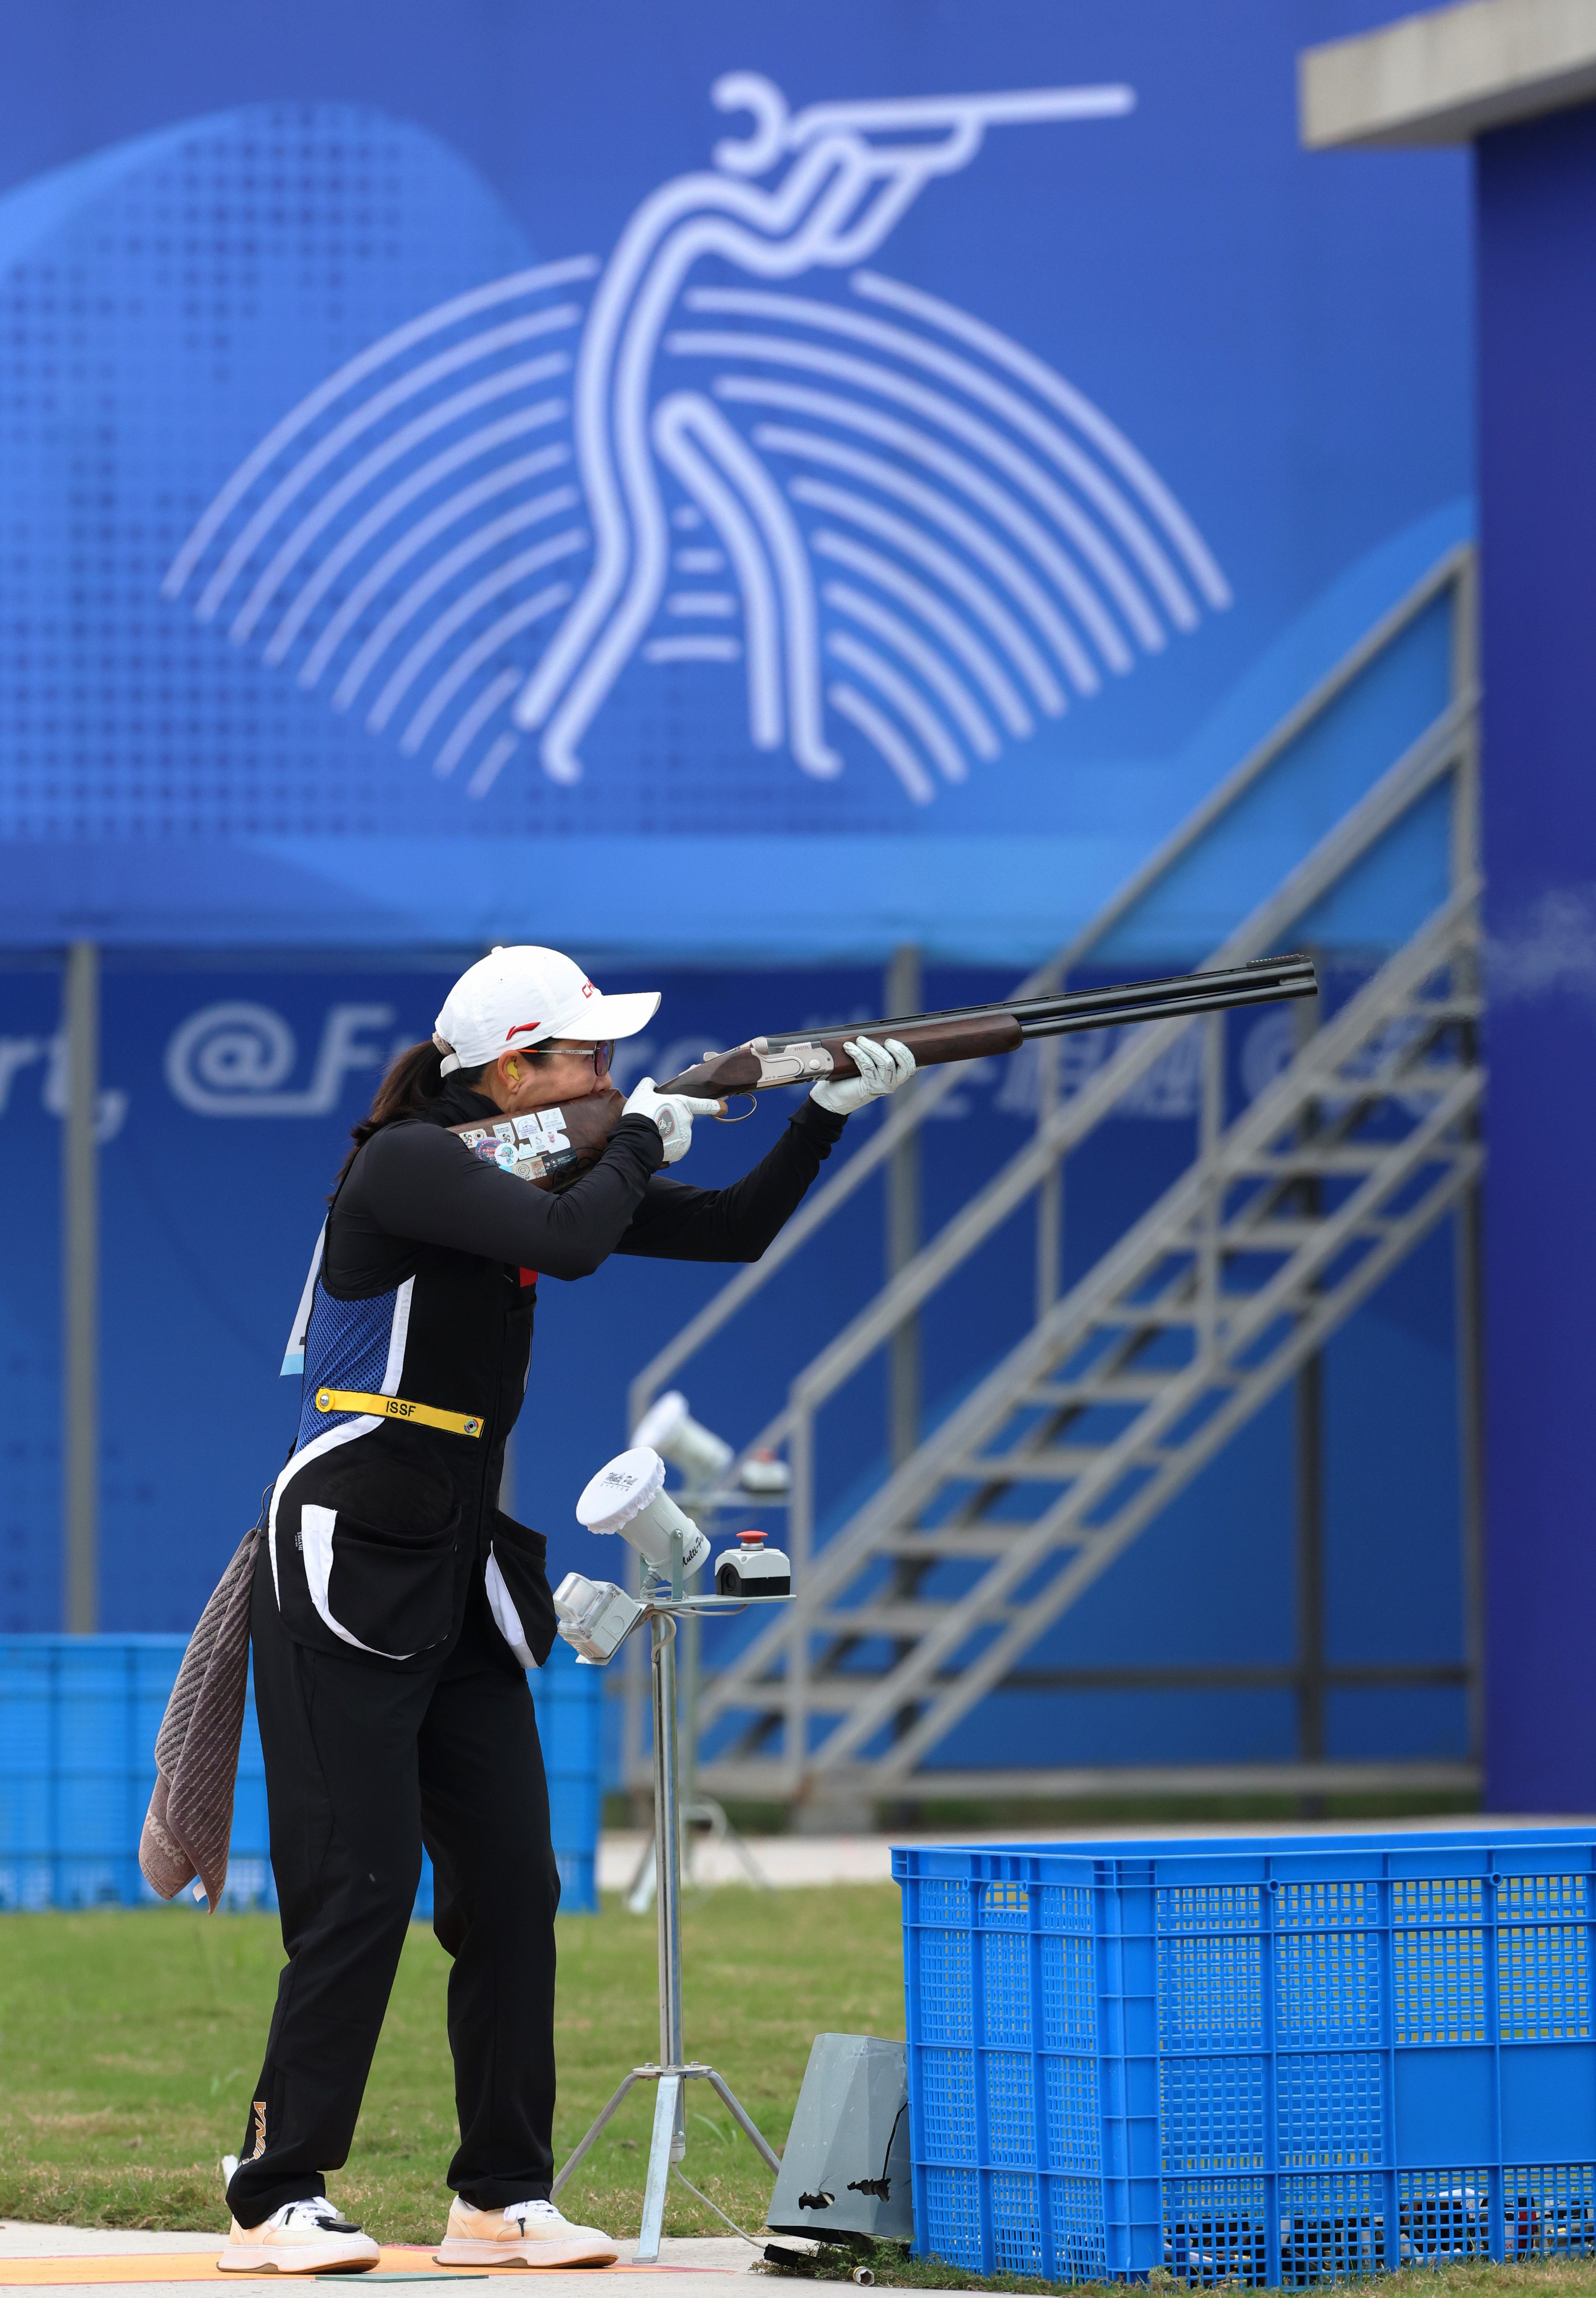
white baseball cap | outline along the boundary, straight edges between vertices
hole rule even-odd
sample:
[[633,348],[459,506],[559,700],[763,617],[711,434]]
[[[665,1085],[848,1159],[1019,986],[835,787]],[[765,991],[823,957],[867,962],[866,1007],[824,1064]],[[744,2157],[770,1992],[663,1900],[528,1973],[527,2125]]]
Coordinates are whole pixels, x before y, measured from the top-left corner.
[[555,950],[535,946],[498,946],[467,970],[452,988],[436,1021],[433,1041],[443,1053],[442,1073],[476,1069],[507,1051],[530,1047],[559,1037],[596,1041],[626,1037],[644,1029],[660,1004],[660,992],[602,995],[572,959]]

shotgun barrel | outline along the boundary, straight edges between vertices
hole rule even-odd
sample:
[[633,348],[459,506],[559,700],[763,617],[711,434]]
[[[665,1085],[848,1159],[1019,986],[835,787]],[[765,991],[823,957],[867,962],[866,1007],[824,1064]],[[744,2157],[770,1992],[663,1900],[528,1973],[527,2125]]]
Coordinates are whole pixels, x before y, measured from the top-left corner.
[[1068,992],[1057,991],[1025,1000],[1008,1000],[867,1022],[818,1025],[810,1029],[769,1035],[759,1041],[775,1052],[796,1042],[844,1036],[899,1034],[906,1026],[1011,1012],[1024,1026],[1028,1020],[1063,1013],[1092,1017],[1067,1027],[1111,1026],[1142,1015],[1129,1010],[1145,999],[1173,998],[1197,1010],[1213,1010],[1213,1001],[1241,1003],[1318,994],[1312,961],[1304,955],[1293,954],[1246,962],[1232,968]]
[[844,1043],[860,1037],[900,1038],[915,1054],[917,1065],[927,1066],[1015,1051],[1029,1039],[1317,995],[1318,986],[1312,960],[1296,954],[1248,962],[1238,967],[909,1016],[761,1036],[725,1053],[712,1054],[661,1085],[660,1091],[718,1097],[857,1074]]

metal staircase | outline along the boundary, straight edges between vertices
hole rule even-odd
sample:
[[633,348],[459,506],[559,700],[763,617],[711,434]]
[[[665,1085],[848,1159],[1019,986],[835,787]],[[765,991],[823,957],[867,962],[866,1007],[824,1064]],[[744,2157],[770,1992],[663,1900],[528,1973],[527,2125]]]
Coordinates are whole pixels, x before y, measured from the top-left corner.
[[[699,1774],[710,1793],[845,1808],[942,1795],[1464,1786],[1468,1765],[1335,1765],[1312,1751],[1298,1764],[1088,1771],[1055,1764],[1000,1773],[936,1770],[937,1748],[1208,1462],[1448,1213],[1460,1207],[1459,1269],[1465,1446],[1472,1451],[1472,1244],[1483,1075],[1477,1057],[1477,731],[1471,672],[1472,560],[1461,551],[1444,561],[1257,749],[1077,941],[1025,986],[1034,991],[1065,980],[1257,786],[1426,613],[1451,603],[1452,698],[1447,707],[1205,962],[1219,967],[1287,946],[1418,806],[1447,793],[1451,886],[1435,913],[1338,1007],[1321,998],[1289,1065],[1248,1107],[1231,1109],[1224,1014],[1134,1030],[1077,1093],[1063,1097],[1053,1040],[1034,1137],[794,1380],[785,1407],[748,1447],[786,1447],[793,1478],[788,1535],[799,1597],[702,1687],[699,1725],[717,1748]],[[1037,1308],[1032,1326],[832,1539],[814,1546],[816,1420],[822,1408],[1029,1196],[1037,1199]],[[1065,1161],[1181,1039],[1196,1035],[1202,1077],[1197,1156],[1173,1186],[1063,1298],[1055,1298]],[[764,1261],[735,1277],[633,1384],[633,1416],[829,1219],[958,1083],[957,1070],[931,1075],[804,1208]],[[1359,1680],[1417,1680],[1396,1667]]]

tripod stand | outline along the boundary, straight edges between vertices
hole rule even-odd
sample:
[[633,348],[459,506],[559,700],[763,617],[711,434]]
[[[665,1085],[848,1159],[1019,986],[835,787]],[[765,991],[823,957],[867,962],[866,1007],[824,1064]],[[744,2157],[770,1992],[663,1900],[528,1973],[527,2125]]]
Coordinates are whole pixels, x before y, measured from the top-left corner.
[[670,1587],[646,1583],[642,1597],[651,1637],[655,1817],[656,1902],[660,2011],[660,2060],[629,2071],[553,2181],[550,2198],[556,2196],[638,2083],[658,2084],[636,2261],[657,2261],[670,2168],[686,2153],[685,2084],[695,2078],[707,2081],[774,2172],[781,2162],[720,2074],[709,2064],[685,2058],[680,1954],[680,1832],[676,1667],[677,1620],[686,1616],[739,1612],[748,1601],[787,1601],[788,1598],[753,1599],[683,1596],[679,1538],[674,1535]]
[[[679,1768],[680,1778],[679,1820],[683,1831],[683,1870],[688,1885],[697,1881],[695,1841],[691,1831],[695,1823],[707,1823],[706,1847],[727,1845],[754,1887],[768,1893],[772,1889],[745,1838],[729,1820],[722,1804],[701,1793],[697,1785],[697,1724],[700,1667],[700,1616],[690,1611],[683,1619],[679,1687]],[[646,1842],[622,1896],[629,1913],[645,1914],[656,1894],[656,1862],[654,1844]],[[693,1521],[709,1529],[690,1492],[682,1495],[684,1510]]]

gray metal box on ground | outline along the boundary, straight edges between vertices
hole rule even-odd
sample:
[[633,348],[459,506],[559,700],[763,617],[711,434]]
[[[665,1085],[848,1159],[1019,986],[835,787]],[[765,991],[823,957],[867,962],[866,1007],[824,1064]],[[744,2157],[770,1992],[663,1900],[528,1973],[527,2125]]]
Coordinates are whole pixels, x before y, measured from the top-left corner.
[[847,2235],[909,2242],[913,2236],[906,2044],[861,2035],[820,2034],[813,2043],[768,2219],[771,2230],[821,2239]]

